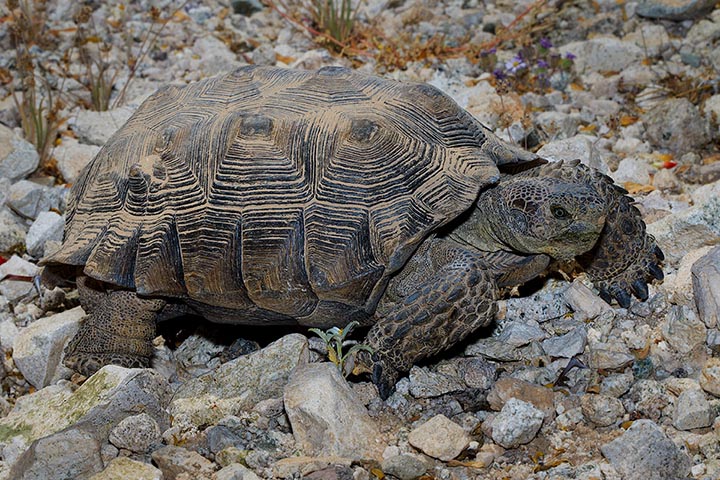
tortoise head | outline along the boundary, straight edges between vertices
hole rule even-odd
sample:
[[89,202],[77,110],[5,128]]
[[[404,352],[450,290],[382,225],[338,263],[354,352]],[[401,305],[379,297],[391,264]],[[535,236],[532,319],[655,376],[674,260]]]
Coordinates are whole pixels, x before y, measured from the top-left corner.
[[556,259],[566,261],[590,250],[597,242],[605,224],[607,203],[593,185],[573,178],[540,177],[528,177],[519,175],[505,178],[496,186],[488,190],[478,201],[488,232],[496,241],[517,252],[529,254],[547,254]]

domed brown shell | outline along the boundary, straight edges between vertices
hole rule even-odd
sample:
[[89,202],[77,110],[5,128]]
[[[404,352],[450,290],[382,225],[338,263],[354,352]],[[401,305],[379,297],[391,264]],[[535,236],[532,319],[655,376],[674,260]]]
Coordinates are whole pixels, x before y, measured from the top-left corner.
[[490,132],[439,90],[427,85],[395,82],[339,68],[327,68],[314,72],[249,67],[182,87],[166,87],[150,97],[89,164],[72,190],[63,247],[44,262],[84,266],[87,276],[146,295],[175,297],[232,309],[255,308],[293,318],[310,318],[339,304],[348,310],[372,312],[390,276],[403,266],[420,241],[470,207],[481,188],[498,180],[497,164],[514,157]]

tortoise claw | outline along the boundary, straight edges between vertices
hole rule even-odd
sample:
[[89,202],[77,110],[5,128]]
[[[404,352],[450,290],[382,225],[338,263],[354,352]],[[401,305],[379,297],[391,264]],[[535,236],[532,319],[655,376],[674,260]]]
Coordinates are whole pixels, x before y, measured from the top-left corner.
[[612,297],[609,292],[605,289],[603,288],[599,288],[599,295],[606,303],[611,304],[612,302]]
[[639,279],[632,283],[631,287],[633,292],[637,298],[643,301],[647,300],[648,296],[648,287],[646,282],[642,279]]
[[382,400],[386,400],[394,392],[396,383],[400,373],[394,368],[390,366],[375,353],[373,356],[372,382],[376,385],[379,395]]
[[631,304],[631,297],[629,293],[625,290],[620,288],[618,288],[613,291],[613,295],[616,300],[621,307],[625,308],[629,308]]
[[651,263],[648,267],[649,272],[651,273],[654,278],[658,280],[662,280],[664,278],[664,274],[662,270],[657,264],[653,263]]
[[665,259],[665,256],[661,248],[657,245],[655,245],[654,252],[655,255],[659,261],[661,261]]

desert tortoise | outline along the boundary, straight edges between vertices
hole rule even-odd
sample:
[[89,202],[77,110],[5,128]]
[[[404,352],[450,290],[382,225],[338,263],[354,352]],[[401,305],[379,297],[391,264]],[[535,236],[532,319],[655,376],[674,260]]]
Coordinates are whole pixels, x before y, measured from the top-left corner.
[[82,305],[89,315],[66,350],[66,364],[87,375],[108,363],[146,367],[150,360],[156,320],[189,310],[215,322],[264,325],[293,324],[326,327],[356,320],[371,327],[366,342],[375,350],[370,367],[383,396],[389,394],[399,373],[407,371],[415,361],[441,351],[492,320],[501,288],[520,284],[544,272],[552,259],[566,261],[583,254],[587,273],[608,301],[612,295],[627,307],[631,292],[643,300],[648,297],[646,280],[663,276],[657,264],[663,257],[625,192],[607,177],[575,162],[552,164],[501,141],[441,91],[424,84],[400,83],[339,68],[324,68],[315,72],[248,67],[182,87],[165,87],[147,99],[85,169],[71,191],[63,247],[43,261],[48,272],[77,276]]

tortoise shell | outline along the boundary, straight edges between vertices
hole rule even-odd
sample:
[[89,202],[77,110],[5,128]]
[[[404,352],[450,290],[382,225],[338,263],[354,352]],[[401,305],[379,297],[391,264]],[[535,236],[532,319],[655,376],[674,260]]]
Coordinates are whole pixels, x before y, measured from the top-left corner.
[[83,266],[88,277],[149,296],[165,296],[233,310],[251,311],[267,319],[293,318],[307,324],[322,324],[329,314],[360,312],[372,313],[390,277],[402,267],[422,240],[471,206],[482,188],[498,180],[497,164],[519,161],[517,155],[446,95],[429,85],[401,83],[334,67],[312,72],[270,68],[243,67],[233,72],[182,87],[168,86],[149,97],[88,165],[71,191],[63,247],[43,263]]

